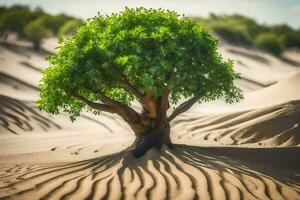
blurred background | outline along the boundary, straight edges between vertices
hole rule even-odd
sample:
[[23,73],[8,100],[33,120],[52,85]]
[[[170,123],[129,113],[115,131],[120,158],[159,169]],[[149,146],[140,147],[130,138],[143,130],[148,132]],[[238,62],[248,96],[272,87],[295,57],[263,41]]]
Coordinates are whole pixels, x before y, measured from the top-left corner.
[[123,10],[125,6],[130,7],[162,8],[176,11],[179,13],[184,14],[193,18],[200,24],[208,28],[227,41],[248,46],[256,47],[267,51],[275,55],[280,56],[283,50],[290,48],[300,48],[300,20],[298,19],[300,11],[300,1],[296,0],[277,0],[273,1],[269,0],[259,1],[244,0],[240,1],[236,0],[221,0],[217,1],[201,0],[188,0],[182,1],[178,0],[172,1],[168,0],[140,1],[102,1],[92,0],[88,1],[80,0],[75,1],[71,0],[62,1],[56,0],[47,1],[29,0],[0,0],[0,28],[2,37],[6,37],[9,32],[17,33],[21,37],[29,39],[37,49],[43,39],[55,36],[72,34],[83,21],[100,13],[101,14],[108,14]]

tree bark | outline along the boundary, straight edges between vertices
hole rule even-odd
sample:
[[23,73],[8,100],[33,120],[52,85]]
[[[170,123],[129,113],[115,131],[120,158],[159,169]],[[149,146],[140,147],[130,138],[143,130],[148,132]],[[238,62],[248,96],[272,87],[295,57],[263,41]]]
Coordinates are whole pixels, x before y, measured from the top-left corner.
[[136,158],[143,156],[149,149],[154,148],[159,149],[164,145],[168,145],[171,149],[172,145],[170,137],[170,126],[168,123],[165,127],[161,128],[155,127],[156,128],[151,128],[144,133],[142,134],[136,135],[136,138],[131,148],[131,151]]
[[[143,107],[143,112],[139,113],[129,106],[114,100],[107,96],[100,90],[96,88],[86,88],[89,90],[101,96],[100,102],[93,102],[86,98],[75,93],[71,95],[82,101],[90,107],[97,110],[118,114],[120,116],[127,122],[136,135],[136,139],[131,147],[131,151],[135,157],[141,157],[151,148],[155,148],[160,149],[164,145],[172,147],[170,136],[170,121],[183,112],[187,111],[189,109],[202,97],[202,93],[200,93],[178,106],[168,118],[167,113],[170,106],[168,97],[171,91],[167,88],[163,91],[162,95],[157,98],[153,97],[153,93],[150,88],[142,95],[137,91],[135,91],[137,97]],[[128,90],[135,90],[125,78],[120,80],[124,82]]]
[[[139,113],[129,106],[113,99],[106,95],[101,89],[84,87],[85,89],[97,94],[101,97],[96,103],[83,96],[71,91],[71,95],[86,104],[93,109],[107,112],[117,114],[123,118],[129,125],[136,135],[136,139],[131,147],[131,151],[135,157],[141,157],[151,148],[155,148],[160,149],[164,144],[172,148],[172,143],[170,137],[170,123],[175,117],[191,108],[203,95],[201,92],[188,100],[177,107],[169,117],[167,116],[167,112],[170,106],[169,103],[169,96],[171,92],[168,88],[165,88],[160,96],[155,98],[151,89],[149,89],[143,94],[134,87],[124,75],[120,73],[118,77],[120,82],[120,86],[129,92],[132,92],[143,107],[142,113]],[[176,71],[167,78],[171,80],[176,77]]]
[[138,130],[140,131],[135,131],[136,135],[136,139],[131,147],[131,151],[135,157],[140,157],[144,155],[149,149],[153,148],[160,149],[164,145],[168,145],[166,146],[172,147],[170,136],[170,126],[167,120],[167,111],[169,108],[169,102],[168,97],[171,92],[167,89],[164,90],[162,95],[156,100],[153,95],[152,90],[149,89],[143,96],[141,103],[143,107],[143,113],[141,113],[141,123],[143,126],[136,128],[136,124],[129,124],[133,130]]

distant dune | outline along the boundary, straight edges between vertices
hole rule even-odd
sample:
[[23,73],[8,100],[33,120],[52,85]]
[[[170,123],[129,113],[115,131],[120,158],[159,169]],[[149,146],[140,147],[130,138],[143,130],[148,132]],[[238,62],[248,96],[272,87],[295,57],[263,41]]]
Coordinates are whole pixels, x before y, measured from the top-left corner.
[[[300,199],[300,91],[299,52],[287,52],[283,60],[259,51],[222,43],[221,50],[222,54],[235,60],[235,68],[242,74],[242,79],[235,83],[245,91],[245,99],[242,103],[228,106],[218,102],[194,106],[190,111],[177,118],[172,125],[172,139],[176,144],[172,149],[165,147],[160,151],[152,149],[145,155],[138,159],[133,158],[127,151],[134,138],[128,126],[116,115],[104,114],[100,117],[85,113],[73,125],[66,115],[52,116],[38,110],[35,105],[38,95],[38,82],[41,77],[41,71],[47,67],[47,63],[44,59],[45,52],[35,53],[28,44],[9,37],[9,43],[0,41],[0,199],[18,199],[22,200],[45,199],[156,199],[217,199],[255,199],[260,200],[271,199],[294,200]],[[53,52],[57,40],[52,38],[44,44],[49,52]]]

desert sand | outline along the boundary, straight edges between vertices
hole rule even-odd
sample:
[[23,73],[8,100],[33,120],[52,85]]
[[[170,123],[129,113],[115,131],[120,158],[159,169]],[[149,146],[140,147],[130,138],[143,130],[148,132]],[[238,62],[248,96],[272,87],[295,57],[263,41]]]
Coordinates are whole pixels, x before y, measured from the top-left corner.
[[286,52],[284,58],[279,59],[260,51],[234,46],[223,42],[221,46],[221,54],[234,60],[236,70],[241,73],[242,79],[235,83],[245,91],[245,100],[238,104],[226,105],[220,101],[195,105],[192,109],[178,117],[172,124],[172,139],[175,144],[172,149],[165,147],[160,151],[152,149],[139,159],[134,158],[128,153],[128,148],[135,138],[129,128],[117,115],[103,114],[97,117],[85,112],[76,122],[71,123],[67,115],[51,116],[37,109],[35,103],[38,98],[38,83],[41,77],[41,71],[48,66],[44,58],[48,53],[55,51],[56,39],[49,39],[44,44],[44,51],[35,52],[29,44],[23,41],[18,41],[11,35],[7,41],[0,44],[0,199],[18,199],[22,200],[47,199],[160,199],[217,199],[254,199],[263,200],[272,199],[293,200],[300,199],[300,69],[299,52]]

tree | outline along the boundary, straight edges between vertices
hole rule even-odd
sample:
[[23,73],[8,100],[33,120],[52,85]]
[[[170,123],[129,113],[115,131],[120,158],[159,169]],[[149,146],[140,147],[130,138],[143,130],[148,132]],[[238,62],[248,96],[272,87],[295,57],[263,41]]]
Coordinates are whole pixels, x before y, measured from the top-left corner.
[[53,35],[58,35],[59,31],[59,30],[64,24],[70,20],[74,19],[73,18],[69,16],[62,14],[58,14],[60,15],[51,16],[53,15],[45,15],[41,17],[43,21],[44,26],[49,29],[55,34]]
[[[197,25],[194,21],[170,11],[140,8],[132,9],[126,8],[125,11],[107,16],[97,16],[89,20],[77,30],[74,36],[60,43],[60,49],[57,54],[49,57],[50,67],[44,72],[40,87],[40,98],[38,102],[38,107],[52,114],[58,114],[61,108],[70,115],[71,120],[75,120],[85,108],[97,114],[103,111],[121,116],[129,125],[137,137],[131,149],[136,157],[141,156],[151,147],[159,148],[164,144],[171,146],[170,135],[170,123],[175,117],[191,108],[197,102],[208,101],[223,97],[230,103],[242,99],[241,90],[234,85],[234,80],[240,76],[233,69],[233,62],[229,60],[224,60],[217,51],[218,42],[210,33]],[[171,103],[175,106],[181,98],[186,98],[185,102],[176,107],[170,116],[166,115]],[[135,99],[142,105],[142,113],[137,112],[130,106]]]
[[291,28],[290,26],[284,24],[282,25],[277,25],[270,27],[269,33],[270,32],[276,35],[277,38],[281,39],[282,45],[285,48],[294,48],[292,47],[300,48],[300,32]]
[[[15,5],[8,8],[4,7],[0,7],[0,35],[5,39],[10,32],[15,32],[18,36],[23,37],[25,36],[29,39],[34,39],[35,45],[37,47],[39,46],[39,42],[44,38],[41,36],[49,35],[49,32],[51,32],[51,35],[58,35],[60,28],[69,21],[73,21],[74,24],[70,23],[68,27],[65,27],[66,31],[70,31],[74,30],[81,20],[76,19],[72,17],[62,14],[54,15],[50,15],[44,12],[41,8],[37,7],[33,10],[26,6],[19,5]],[[74,22],[77,21],[77,24]]]
[[31,13],[28,7],[16,5],[8,9],[3,10],[2,14],[1,12],[0,23],[0,30],[4,35],[6,31],[16,32],[21,35],[23,34],[23,29],[25,25],[36,17],[34,13]]
[[271,32],[264,32],[260,34],[255,38],[254,43],[258,48],[264,49],[264,50],[277,56],[279,57],[283,50],[283,46],[282,41],[284,38],[280,37],[277,35]]
[[59,35],[64,36],[69,36],[73,34],[76,30],[76,29],[82,25],[82,21],[81,21],[77,19],[73,19],[71,20],[70,20],[65,23],[60,27],[59,31]]
[[42,40],[45,38],[49,37],[54,34],[53,33],[52,31],[44,26],[44,18],[39,18],[33,21],[32,21],[26,25],[24,29],[24,33],[27,39],[28,39],[32,42],[35,49],[40,49],[40,45]]
[[212,30],[218,35],[224,39],[232,43],[241,44],[249,46],[253,45],[252,44],[253,38],[262,31],[263,27],[256,23],[253,19],[240,15],[236,14],[230,15],[220,15],[210,14],[209,18],[203,19],[196,19],[198,22],[204,25],[204,27],[210,28]]

